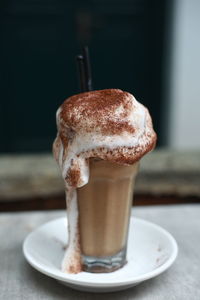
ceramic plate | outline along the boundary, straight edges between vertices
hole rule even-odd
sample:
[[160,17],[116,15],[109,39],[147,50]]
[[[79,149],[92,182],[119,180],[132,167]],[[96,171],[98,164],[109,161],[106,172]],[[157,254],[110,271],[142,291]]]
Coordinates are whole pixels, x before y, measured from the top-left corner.
[[61,263],[67,242],[67,218],[61,218],[51,221],[41,226],[28,235],[23,244],[23,252],[28,262],[37,270],[53,278],[70,287],[78,290],[94,292],[105,292],[121,290],[128,288],[154,277],[160,274],[170,267],[176,258],[178,250],[176,241],[171,234],[159,226],[144,220],[133,217],[131,217],[127,255],[128,263],[122,268],[114,272],[97,274],[84,272],[77,274],[66,274],[60,271]]

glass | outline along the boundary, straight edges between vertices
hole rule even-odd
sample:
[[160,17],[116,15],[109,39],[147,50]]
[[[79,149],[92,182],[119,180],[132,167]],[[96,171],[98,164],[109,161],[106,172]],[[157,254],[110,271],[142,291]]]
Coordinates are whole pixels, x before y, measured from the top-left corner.
[[139,164],[138,162],[130,166],[125,166],[101,160],[90,159],[90,175],[89,184],[77,189],[79,214],[80,241],[83,265],[84,271],[99,273],[102,272],[111,272],[120,268],[125,265],[126,261],[127,237],[132,203],[135,178],[137,174]]

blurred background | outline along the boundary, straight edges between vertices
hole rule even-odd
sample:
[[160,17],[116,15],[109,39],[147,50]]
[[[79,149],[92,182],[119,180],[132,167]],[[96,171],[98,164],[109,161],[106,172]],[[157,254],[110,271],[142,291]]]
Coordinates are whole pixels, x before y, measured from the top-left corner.
[[[0,111],[0,151],[1,155],[10,154],[29,154],[50,152],[53,140],[56,134],[55,115],[56,110],[63,100],[79,91],[75,58],[83,45],[88,45],[90,49],[94,89],[118,88],[131,92],[141,102],[148,107],[153,118],[155,130],[158,134],[158,148],[173,149],[180,151],[198,151],[200,147],[200,100],[200,60],[199,56],[200,50],[200,0],[88,0],[84,1],[62,0],[2,0],[0,4],[0,38],[1,42],[0,53],[0,78],[1,88]],[[2,159],[1,164],[5,169],[5,160]]]
[[151,0],[94,0],[88,1],[36,0],[1,1],[0,61],[1,65],[0,72],[1,84],[0,121],[1,135],[0,152],[28,152],[51,151],[51,145],[56,133],[55,122],[55,111],[64,99],[75,93],[79,92],[75,60],[75,55],[79,53],[82,45],[88,45],[90,49],[94,87],[95,89],[112,88],[120,88],[133,93],[135,97],[149,108],[154,120],[154,125],[159,137],[157,145],[179,148],[198,148],[200,144],[199,132],[200,88],[199,80],[200,76],[200,37],[199,33],[200,23],[200,2],[196,0]]

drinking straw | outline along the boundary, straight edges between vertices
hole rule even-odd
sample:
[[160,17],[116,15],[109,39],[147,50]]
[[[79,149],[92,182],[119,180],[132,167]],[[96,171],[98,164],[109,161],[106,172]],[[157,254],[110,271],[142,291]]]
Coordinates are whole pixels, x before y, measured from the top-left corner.
[[91,91],[92,89],[92,83],[91,66],[89,52],[89,50],[87,46],[83,47],[83,54],[85,70],[85,75],[86,81],[87,91]]
[[76,56],[77,63],[78,67],[78,71],[80,86],[81,92],[90,91],[92,90],[92,84],[91,67],[89,55],[89,50],[87,46],[84,46],[82,50],[83,54],[79,55]]
[[78,70],[79,80],[80,88],[81,92],[83,92],[87,91],[87,88],[85,76],[85,72],[84,59],[82,55],[77,55],[76,59],[77,61]]

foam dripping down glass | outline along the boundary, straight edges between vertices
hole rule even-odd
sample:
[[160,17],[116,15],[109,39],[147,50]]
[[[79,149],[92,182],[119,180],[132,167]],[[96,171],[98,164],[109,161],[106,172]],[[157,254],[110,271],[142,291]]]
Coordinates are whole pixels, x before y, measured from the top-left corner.
[[153,129],[151,118],[147,109],[141,104],[129,93],[116,89],[110,89],[82,93],[68,98],[57,111],[57,123],[58,133],[54,143],[53,150],[55,158],[60,166],[65,184],[68,221],[68,230],[69,236],[67,249],[62,264],[62,272],[77,273],[83,271],[99,273],[116,271],[127,263],[126,254],[128,232],[135,180],[138,170],[140,158],[155,147],[156,135]]

